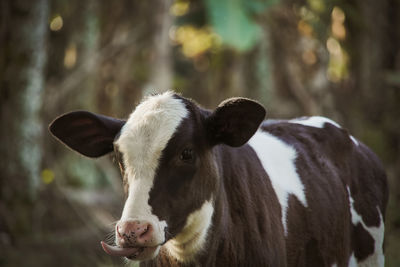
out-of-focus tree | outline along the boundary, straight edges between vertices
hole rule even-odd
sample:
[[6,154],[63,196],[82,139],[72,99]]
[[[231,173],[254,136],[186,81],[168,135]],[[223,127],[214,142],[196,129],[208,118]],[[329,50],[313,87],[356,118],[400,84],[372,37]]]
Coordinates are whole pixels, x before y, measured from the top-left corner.
[[42,146],[43,137],[41,111],[45,81],[46,47],[47,25],[49,5],[47,0],[29,1],[9,1],[5,0],[0,3],[1,22],[0,35],[1,48],[0,53],[0,152],[2,156],[0,163],[1,174],[0,179],[0,224],[1,234],[0,239],[5,242],[15,242],[17,238],[30,233],[35,230],[35,206],[41,181],[41,171],[43,151]]

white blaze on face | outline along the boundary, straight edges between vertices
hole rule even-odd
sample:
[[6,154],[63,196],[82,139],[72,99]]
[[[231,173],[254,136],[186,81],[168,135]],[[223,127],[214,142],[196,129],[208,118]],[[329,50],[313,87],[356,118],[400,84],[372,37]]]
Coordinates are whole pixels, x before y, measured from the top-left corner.
[[123,221],[130,219],[147,220],[155,225],[155,239],[163,237],[164,233],[165,221],[161,222],[152,212],[149,202],[149,194],[153,184],[160,157],[163,150],[181,122],[189,114],[182,100],[175,98],[170,91],[160,95],[150,97],[136,107],[121,131],[121,135],[115,143],[123,156],[125,168],[125,177],[129,185],[128,196],[120,220]]

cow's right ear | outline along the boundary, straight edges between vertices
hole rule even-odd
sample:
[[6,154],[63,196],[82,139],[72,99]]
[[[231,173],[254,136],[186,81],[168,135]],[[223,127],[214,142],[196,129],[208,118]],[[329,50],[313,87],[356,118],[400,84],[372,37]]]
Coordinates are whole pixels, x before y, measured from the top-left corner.
[[49,131],[61,142],[83,155],[90,157],[99,157],[113,151],[113,144],[115,136],[119,133],[122,127],[125,123],[125,121],[106,116],[100,115],[85,111],[75,111],[73,112],[67,113],[55,119],[49,126]]

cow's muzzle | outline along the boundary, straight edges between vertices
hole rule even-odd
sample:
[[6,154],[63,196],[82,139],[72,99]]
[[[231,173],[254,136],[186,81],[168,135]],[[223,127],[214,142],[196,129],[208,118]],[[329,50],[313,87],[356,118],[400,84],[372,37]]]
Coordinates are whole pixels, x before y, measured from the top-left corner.
[[165,232],[160,229],[156,228],[154,224],[144,220],[131,219],[118,222],[115,229],[116,235],[116,242],[117,246],[110,245],[102,241],[101,244],[105,252],[110,255],[115,256],[126,257],[133,260],[144,260],[154,258],[158,253],[161,246],[166,242]]

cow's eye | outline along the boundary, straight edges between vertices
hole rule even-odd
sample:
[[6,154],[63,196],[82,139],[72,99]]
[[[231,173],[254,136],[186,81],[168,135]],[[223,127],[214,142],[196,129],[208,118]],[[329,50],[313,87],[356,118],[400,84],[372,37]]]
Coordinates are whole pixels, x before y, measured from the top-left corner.
[[192,149],[188,148],[187,148],[183,150],[180,156],[180,160],[187,162],[192,162],[194,159],[194,151]]

